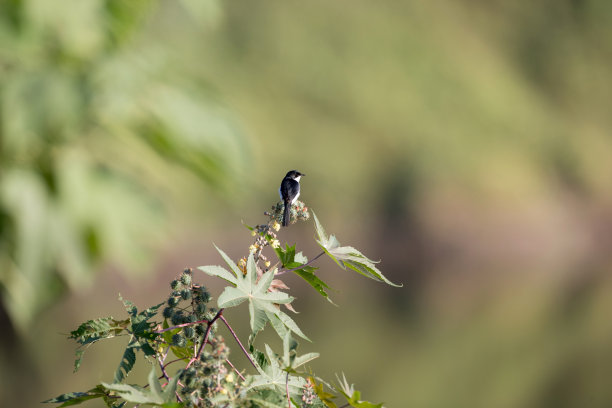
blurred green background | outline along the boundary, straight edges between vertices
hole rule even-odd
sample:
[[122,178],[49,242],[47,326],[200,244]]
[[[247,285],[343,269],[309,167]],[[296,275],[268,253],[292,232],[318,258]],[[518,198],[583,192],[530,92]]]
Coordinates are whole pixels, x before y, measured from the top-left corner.
[[[327,230],[374,259],[382,259],[381,271],[405,286],[397,290],[337,269],[331,262],[321,261],[321,276],[337,291],[331,296],[340,307],[330,306],[297,279],[288,282],[297,296],[298,322],[315,343],[301,347],[323,354],[311,367],[326,379],[343,371],[367,399],[397,407],[612,407],[612,258],[612,3],[604,0],[484,1],[289,1],[227,2],[207,0],[0,0],[0,382],[0,399],[9,406],[37,406],[39,401],[68,391],[81,391],[110,378],[120,359],[121,340],[89,349],[78,375],[72,374],[74,345],[64,335],[88,318],[123,315],[118,293],[142,306],[154,305],[168,293],[168,284],[184,267],[219,263],[212,241],[236,258],[244,255],[252,238],[240,223],[257,224],[277,197],[278,183],[292,167],[304,172],[302,199],[317,213]],[[301,224],[280,232],[283,239],[303,245],[306,255],[315,255],[313,224]],[[240,313],[228,316],[244,338]],[[216,293],[221,285],[200,277]]]

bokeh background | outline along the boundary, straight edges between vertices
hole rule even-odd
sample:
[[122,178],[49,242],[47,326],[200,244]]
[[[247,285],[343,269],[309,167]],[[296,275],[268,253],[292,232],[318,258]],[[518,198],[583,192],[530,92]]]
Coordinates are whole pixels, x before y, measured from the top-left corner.
[[[200,0],[0,0],[0,400],[8,406],[31,406],[64,392],[85,390],[101,381],[109,381],[120,359],[121,339],[89,349],[79,374],[72,374],[74,345],[65,335],[87,318],[124,315],[118,293],[144,307],[158,303],[168,293],[168,283],[187,266],[221,263],[212,242],[236,258],[244,255],[252,238],[240,223],[264,222],[262,212],[276,201],[278,184],[287,169],[304,171],[302,199],[317,213],[327,230],[381,263],[384,275],[405,285],[394,289],[339,269],[330,261],[321,261],[321,275],[333,288],[334,308],[298,279],[288,281],[296,297],[297,321],[315,343],[301,347],[323,354],[311,367],[328,380],[343,371],[367,399],[394,407],[612,407],[612,113],[612,3],[606,0],[382,1],[268,1],[248,2]],[[300,244],[308,256],[316,254],[312,222],[281,231],[281,238]],[[228,316],[244,338],[241,313]],[[222,286],[201,276],[215,294]]]

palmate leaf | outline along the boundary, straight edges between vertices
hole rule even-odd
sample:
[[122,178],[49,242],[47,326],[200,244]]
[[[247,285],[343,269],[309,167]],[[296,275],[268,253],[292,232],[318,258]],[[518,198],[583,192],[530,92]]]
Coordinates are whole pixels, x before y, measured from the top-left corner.
[[377,281],[386,283],[392,286],[399,287],[404,285],[394,283],[387,279],[376,266],[377,261],[374,261],[368,258],[355,248],[348,246],[340,246],[339,242],[334,235],[327,235],[313,211],[313,216],[315,221],[316,231],[318,238],[317,242],[321,247],[338,265],[344,269],[349,268],[369,278]]
[[[219,308],[226,308],[238,306],[244,302],[248,302],[249,306],[251,333],[256,334],[263,329],[268,321],[277,318],[288,330],[292,331],[304,339],[308,339],[291,318],[279,310],[278,305],[292,302],[294,298],[283,292],[278,291],[272,292],[268,291],[274,278],[275,270],[269,271],[265,273],[257,280],[257,268],[254,259],[253,254],[250,254],[247,261],[247,268],[246,274],[234,271],[235,275],[235,287],[231,286],[226,287],[219,297],[217,301]],[[236,266],[220,249],[219,251],[233,270]],[[204,267],[202,270],[206,272],[211,270]]]

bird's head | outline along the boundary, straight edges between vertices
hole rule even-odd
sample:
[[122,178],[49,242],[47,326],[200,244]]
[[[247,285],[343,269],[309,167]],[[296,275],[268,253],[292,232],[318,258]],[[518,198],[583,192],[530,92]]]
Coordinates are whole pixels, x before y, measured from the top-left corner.
[[305,176],[305,174],[299,172],[299,171],[296,170],[292,170],[288,172],[285,177],[288,178],[295,179],[293,180],[299,181],[302,176]]

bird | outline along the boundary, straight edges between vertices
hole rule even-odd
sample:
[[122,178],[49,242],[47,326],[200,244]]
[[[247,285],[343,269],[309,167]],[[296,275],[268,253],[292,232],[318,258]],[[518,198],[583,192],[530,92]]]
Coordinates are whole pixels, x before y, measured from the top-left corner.
[[284,204],[284,212],[282,225],[286,228],[289,224],[290,220],[290,212],[291,206],[298,198],[300,194],[300,186],[299,182],[301,177],[306,175],[296,170],[291,170],[286,174],[281,183],[279,190],[280,197]]

